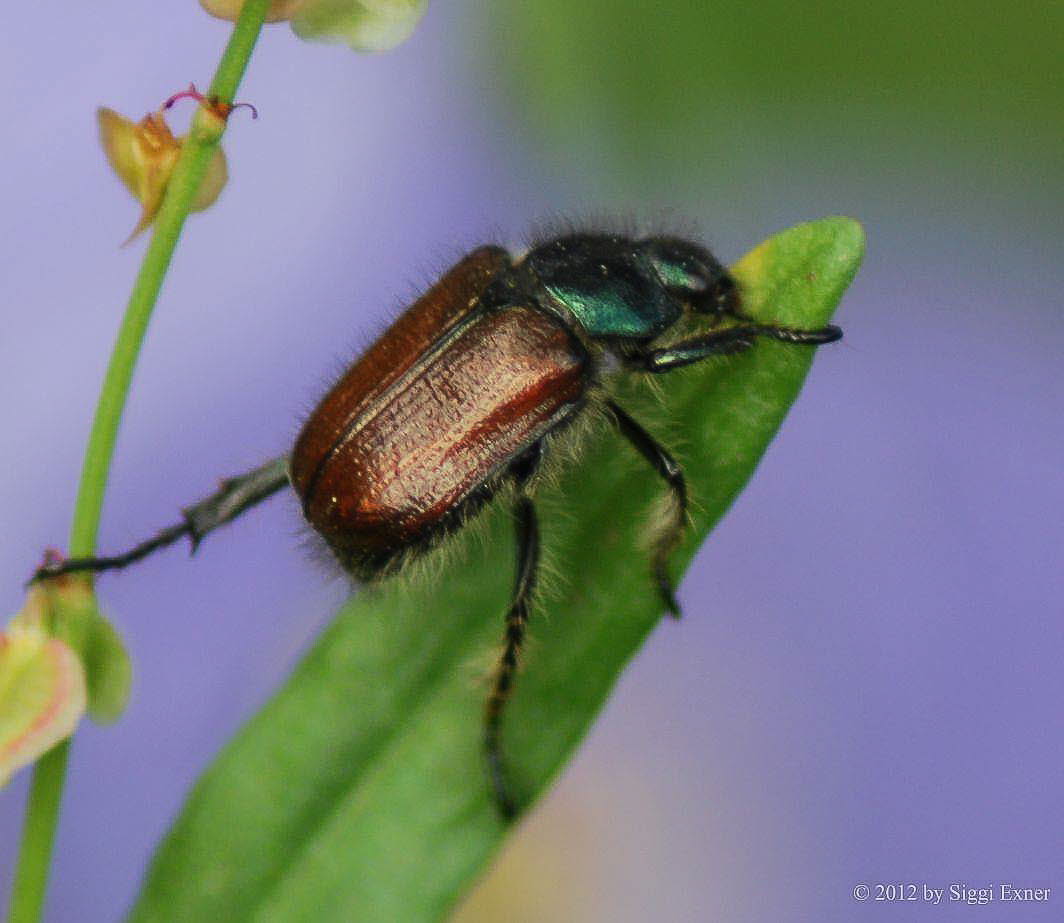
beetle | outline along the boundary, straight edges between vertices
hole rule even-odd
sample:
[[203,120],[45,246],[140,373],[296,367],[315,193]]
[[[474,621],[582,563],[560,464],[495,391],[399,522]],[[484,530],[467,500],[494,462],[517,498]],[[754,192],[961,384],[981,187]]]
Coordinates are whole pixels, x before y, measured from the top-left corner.
[[[290,454],[222,483],[217,492],[183,511],[183,520],[121,555],[53,561],[36,572],[35,580],[69,572],[119,569],[187,535],[193,548],[209,533],[291,483],[307,520],[346,571],[362,581],[375,581],[397,572],[469,521],[507,483],[515,486],[516,577],[505,621],[504,647],[484,710],[484,747],[493,798],[503,818],[512,819],[519,810],[507,780],[501,737],[503,711],[512,692],[537,580],[540,539],[532,492],[533,478],[553,439],[590,411],[602,412],[664,481],[673,498],[672,511],[653,536],[650,569],[665,611],[680,614],[666,564],[686,524],[688,498],[683,472],[674,457],[601,387],[608,374],[660,374],[715,356],[742,352],[761,336],[797,346],[814,346],[839,340],[843,332],[833,325],[807,330],[756,322],[744,314],[737,281],[704,246],[673,236],[630,237],[613,234],[573,232],[541,241],[519,258],[496,246],[483,246],[466,255],[421,296],[347,369],[306,420]],[[704,321],[705,330],[669,343],[669,332],[696,316]]]

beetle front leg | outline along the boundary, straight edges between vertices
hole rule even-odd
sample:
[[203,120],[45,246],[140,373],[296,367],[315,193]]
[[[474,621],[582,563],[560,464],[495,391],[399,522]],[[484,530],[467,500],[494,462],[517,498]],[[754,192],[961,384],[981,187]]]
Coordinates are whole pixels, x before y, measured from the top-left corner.
[[641,455],[649,462],[668,485],[673,495],[673,514],[670,522],[666,523],[653,543],[652,571],[661,597],[667,611],[677,619],[680,615],[680,609],[668,571],[668,558],[679,542],[687,519],[687,495],[686,484],[682,469],[672,456],[637,422],[622,408],[611,400],[606,400],[606,406],[622,434]]
[[750,348],[758,337],[767,337],[781,342],[798,345],[821,345],[837,341],[843,336],[840,327],[830,325],[814,330],[804,330],[780,326],[756,324],[741,324],[735,326],[689,338],[659,349],[650,349],[637,353],[630,361],[631,367],[654,373],[663,372],[689,365],[715,355],[724,355],[738,353]]
[[99,573],[103,571],[123,568],[187,536],[194,552],[200,542],[208,533],[240,516],[245,511],[266,499],[288,484],[288,455],[277,458],[249,472],[223,481],[218,491],[196,504],[183,510],[183,521],[165,529],[126,552],[114,556],[73,558],[46,564],[36,571],[31,582],[70,573],[81,572]]
[[501,733],[503,711],[512,694],[517,672],[520,652],[524,639],[538,570],[539,552],[539,532],[534,506],[528,497],[522,496],[518,501],[515,513],[517,545],[517,566],[513,597],[506,619],[504,650],[495,674],[492,690],[485,705],[484,742],[489,774],[496,805],[503,819],[512,821],[518,812],[518,807],[510,786],[502,750]]

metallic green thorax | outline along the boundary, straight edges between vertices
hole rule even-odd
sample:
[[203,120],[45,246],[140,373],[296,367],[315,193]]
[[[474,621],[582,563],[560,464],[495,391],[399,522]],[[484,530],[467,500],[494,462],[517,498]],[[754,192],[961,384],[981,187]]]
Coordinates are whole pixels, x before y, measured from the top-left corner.
[[674,300],[664,295],[653,300],[634,294],[628,286],[608,284],[612,280],[605,280],[605,284],[586,286],[547,285],[547,290],[580,324],[593,337],[617,337],[641,340],[655,337],[678,319],[683,310]]
[[[532,274],[549,307],[570,317],[592,338],[644,341],[653,339],[677,321],[684,311],[683,300],[675,296],[675,289],[658,271],[659,259],[641,250],[638,243],[626,242],[621,247],[613,236],[587,234],[559,238],[532,250],[525,259],[523,269]],[[677,265],[669,272],[680,282],[687,274],[683,266]]]

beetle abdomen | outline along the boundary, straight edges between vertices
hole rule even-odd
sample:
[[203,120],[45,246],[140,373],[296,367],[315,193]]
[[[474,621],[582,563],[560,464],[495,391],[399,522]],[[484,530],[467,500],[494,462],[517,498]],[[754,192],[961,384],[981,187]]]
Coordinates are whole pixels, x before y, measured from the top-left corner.
[[384,385],[368,366],[381,346],[393,337],[394,326],[345,375],[306,424],[292,455],[292,478],[309,523],[323,536],[344,566],[361,577],[374,576],[405,551],[421,547],[460,522],[471,503],[488,498],[514,460],[581,406],[589,375],[589,359],[580,341],[553,316],[523,305],[484,313],[458,288],[460,319],[434,339],[408,340],[417,347],[392,356],[403,368]]

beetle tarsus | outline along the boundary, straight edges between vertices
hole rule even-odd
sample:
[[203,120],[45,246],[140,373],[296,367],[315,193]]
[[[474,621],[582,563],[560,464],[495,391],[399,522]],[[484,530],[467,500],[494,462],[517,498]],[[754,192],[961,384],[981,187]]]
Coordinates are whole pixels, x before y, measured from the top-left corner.
[[752,347],[757,337],[767,337],[787,344],[816,346],[838,341],[842,336],[841,329],[833,325],[811,330],[805,330],[780,326],[744,323],[739,325],[682,340],[664,347],[637,353],[632,363],[635,368],[654,373],[665,372],[701,361],[712,356],[733,354],[742,352]]
[[668,615],[672,618],[677,620],[682,617],[682,611],[679,603],[675,595],[675,590],[666,568],[664,562],[656,562],[654,568],[656,581],[663,605]]
[[42,580],[74,573],[96,573],[123,568],[146,557],[155,551],[173,544],[188,533],[188,524],[181,523],[162,530],[155,536],[143,542],[126,552],[115,556],[82,557],[51,561],[36,570],[29,583],[34,583]]
[[834,325],[828,325],[824,327],[812,330],[807,330],[778,326],[762,326],[759,332],[763,335],[785,343],[804,345],[824,345],[840,340],[843,335],[841,328]]
[[96,573],[124,568],[187,536],[191,544],[191,553],[195,553],[199,544],[208,533],[235,518],[251,507],[266,499],[287,484],[287,456],[281,456],[242,475],[223,481],[219,490],[201,502],[183,510],[183,522],[165,528],[151,538],[118,555],[71,558],[47,563],[36,571],[30,582],[81,572]]
[[500,751],[488,749],[487,760],[493,795],[497,811],[503,820],[508,823],[512,822],[516,817],[518,812],[517,805],[510,794],[509,786]]

